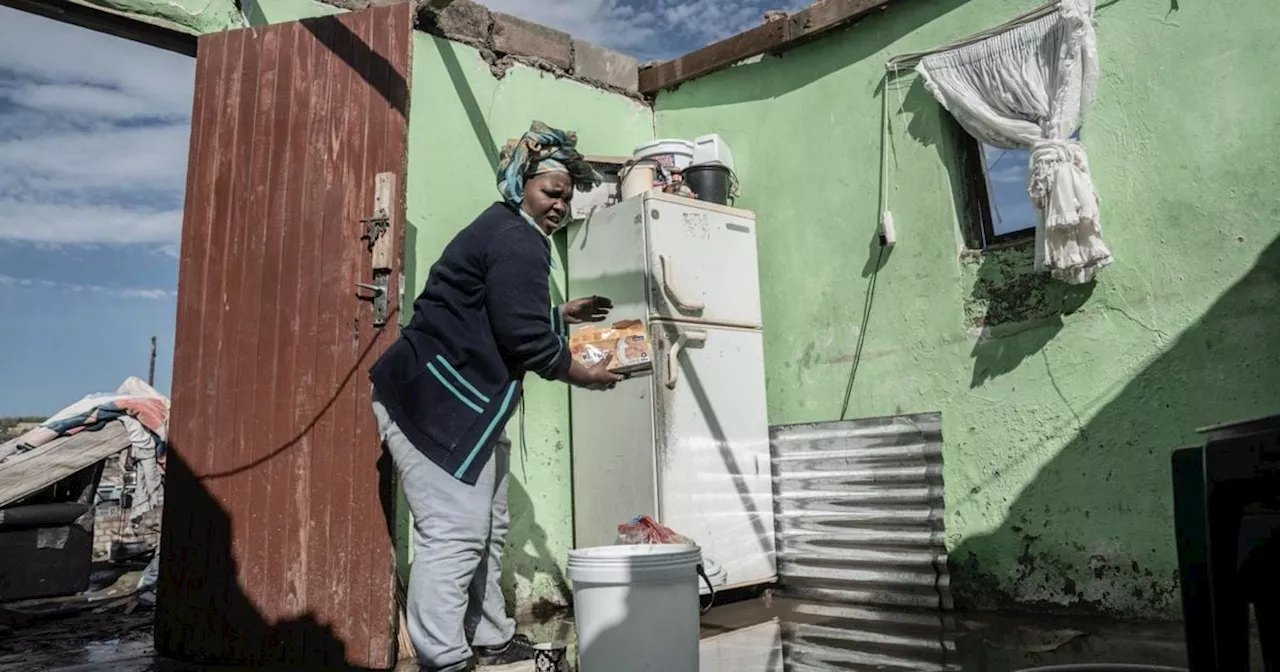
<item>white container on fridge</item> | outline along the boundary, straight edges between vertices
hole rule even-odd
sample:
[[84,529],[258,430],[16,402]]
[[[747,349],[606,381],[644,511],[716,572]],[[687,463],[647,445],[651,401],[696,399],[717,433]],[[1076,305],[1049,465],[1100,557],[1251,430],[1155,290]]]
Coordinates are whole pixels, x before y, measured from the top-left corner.
[[732,154],[728,146],[718,134],[709,134],[695,138],[691,165],[716,164],[726,167],[733,171],[734,165]]

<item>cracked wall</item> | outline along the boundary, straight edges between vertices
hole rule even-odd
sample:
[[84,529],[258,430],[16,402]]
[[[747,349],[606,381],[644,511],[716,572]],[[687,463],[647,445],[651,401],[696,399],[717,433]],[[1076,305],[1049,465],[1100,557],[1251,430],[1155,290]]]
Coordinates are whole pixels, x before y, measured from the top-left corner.
[[741,183],[741,205],[758,212],[770,423],[818,422],[839,417],[856,359],[849,417],[942,410],[944,418],[947,525],[954,588],[960,605],[1108,613],[1128,617],[1177,617],[1178,608],[1169,454],[1194,440],[1197,426],[1275,412],[1280,401],[1280,193],[1270,148],[1280,145],[1280,90],[1271,84],[1280,58],[1272,47],[1280,16],[1267,0],[1243,0],[1226,13],[1208,6],[1152,0],[1105,3],[1097,14],[1101,75],[1098,97],[1081,134],[1101,198],[1104,234],[1117,260],[1092,286],[1069,288],[1030,273],[1030,250],[1023,245],[977,254],[962,251],[953,147],[938,106],[911,73],[889,84],[889,199],[899,243],[882,256],[874,241],[879,209],[882,84],[885,60],[898,53],[935,46],[989,27],[1037,4],[1036,0],[923,0],[892,5],[881,14],[779,56],[759,57],[659,94],[655,103],[658,137],[688,137],[718,131],[732,147]]

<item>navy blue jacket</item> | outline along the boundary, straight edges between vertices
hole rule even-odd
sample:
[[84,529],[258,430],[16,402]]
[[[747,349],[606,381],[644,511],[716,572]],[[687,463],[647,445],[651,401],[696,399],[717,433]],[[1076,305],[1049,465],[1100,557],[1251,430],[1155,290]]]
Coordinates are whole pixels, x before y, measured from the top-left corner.
[[505,425],[518,403],[526,370],[548,379],[561,379],[571,364],[560,306],[552,306],[549,298],[550,240],[507,203],[495,203],[454,237],[430,271],[424,289],[414,303],[414,314],[399,338],[370,369],[370,380],[391,418],[424,455],[462,481],[474,485]]

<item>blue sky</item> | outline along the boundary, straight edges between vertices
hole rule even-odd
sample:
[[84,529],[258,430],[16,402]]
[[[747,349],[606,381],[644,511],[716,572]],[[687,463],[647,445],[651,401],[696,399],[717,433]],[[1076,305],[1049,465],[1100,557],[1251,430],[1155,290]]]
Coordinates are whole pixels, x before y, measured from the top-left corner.
[[1030,152],[1025,149],[1002,149],[983,144],[981,149],[987,172],[989,201],[994,234],[999,235],[1034,227],[1036,223],[1036,213],[1027,191]]
[[169,387],[176,291],[177,257],[195,60],[0,7],[0,381],[0,414],[49,414],[89,393],[111,391],[130,374],[146,378],[150,336],[159,336],[157,386],[166,394]]
[[[51,413],[89,393],[111,391],[128,375],[146,376],[150,336],[158,336],[157,388],[169,393],[177,279],[177,258],[195,60],[0,6],[0,381],[0,415]],[[766,9],[794,10],[809,4],[804,0],[784,2],[721,0],[562,0],[532,4],[521,0],[489,0],[485,5],[542,23],[644,60],[677,56],[760,23]]]

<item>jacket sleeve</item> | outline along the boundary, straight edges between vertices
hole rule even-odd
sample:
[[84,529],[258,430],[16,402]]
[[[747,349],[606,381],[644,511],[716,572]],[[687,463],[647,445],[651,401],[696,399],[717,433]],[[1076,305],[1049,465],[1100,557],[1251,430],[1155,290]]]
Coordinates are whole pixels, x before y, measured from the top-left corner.
[[570,365],[570,356],[559,306],[552,306],[549,297],[549,281],[550,265],[547,247],[543,241],[536,238],[536,233],[509,229],[498,234],[490,243],[487,256],[486,285],[486,308],[497,345],[505,360],[511,365],[550,380],[563,378]]

